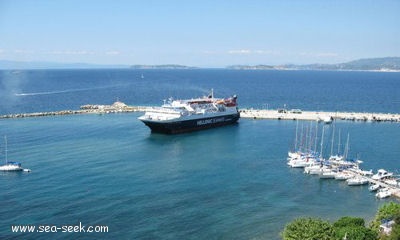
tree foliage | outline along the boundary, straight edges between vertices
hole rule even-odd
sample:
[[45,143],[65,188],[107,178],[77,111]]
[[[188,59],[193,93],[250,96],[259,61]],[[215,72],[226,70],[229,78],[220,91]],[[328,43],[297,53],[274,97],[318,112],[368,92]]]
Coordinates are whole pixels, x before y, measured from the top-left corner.
[[284,240],[328,240],[332,239],[333,235],[333,230],[332,225],[328,222],[320,219],[308,218],[299,218],[286,225],[284,231],[282,232],[282,236]]
[[362,218],[351,217],[345,216],[347,217],[343,217],[336,221],[333,225],[333,227],[337,228],[346,227],[351,227],[349,226],[355,227],[360,226],[364,227],[365,225],[365,220]]
[[377,238],[377,233],[374,231],[365,227],[365,221],[363,218],[349,217],[342,217],[333,224],[334,235],[334,239],[340,240],[345,238],[355,240],[376,240]]
[[[374,219],[371,223],[369,228],[365,226],[365,219],[354,217],[343,217],[332,224],[330,222],[314,218],[299,218],[286,225],[281,235],[284,240],[341,240],[345,239],[358,240],[374,240],[378,239],[383,240],[400,240],[400,203],[390,202],[380,207]],[[382,220],[394,220],[395,223],[392,227],[392,231],[390,235],[379,234],[379,228]]]
[[386,204],[385,204],[379,208],[379,209],[374,219],[371,223],[370,227],[374,230],[378,231],[382,220],[387,219],[393,219],[393,220],[398,217],[400,217],[400,204],[394,202],[390,202]]
[[364,226],[345,226],[343,227],[334,229],[334,238],[332,239],[339,240],[345,239],[358,240],[376,240],[378,235],[377,232],[374,231]]

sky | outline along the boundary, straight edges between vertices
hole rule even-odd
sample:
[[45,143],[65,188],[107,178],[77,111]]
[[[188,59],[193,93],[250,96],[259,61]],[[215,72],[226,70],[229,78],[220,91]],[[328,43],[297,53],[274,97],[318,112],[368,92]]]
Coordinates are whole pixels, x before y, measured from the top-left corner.
[[200,1],[180,0],[46,0],[0,0],[0,60],[23,61],[42,61],[67,63],[118,64],[178,64],[202,67],[222,67],[239,64],[248,65],[264,64],[268,65],[326,63],[339,63],[364,58],[400,56],[400,0],[320,0],[316,1],[284,0],[204,0]]

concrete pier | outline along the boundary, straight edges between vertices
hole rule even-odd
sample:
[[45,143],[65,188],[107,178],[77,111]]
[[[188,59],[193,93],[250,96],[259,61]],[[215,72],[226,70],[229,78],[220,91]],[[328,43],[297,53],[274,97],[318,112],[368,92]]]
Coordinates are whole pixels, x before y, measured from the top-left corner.
[[377,113],[343,112],[320,112],[316,111],[286,110],[269,110],[247,109],[241,109],[240,111],[241,117],[245,118],[262,119],[292,120],[322,121],[326,121],[330,119],[346,120],[355,121],[359,121],[382,122],[380,121],[400,122],[400,114],[384,113]]

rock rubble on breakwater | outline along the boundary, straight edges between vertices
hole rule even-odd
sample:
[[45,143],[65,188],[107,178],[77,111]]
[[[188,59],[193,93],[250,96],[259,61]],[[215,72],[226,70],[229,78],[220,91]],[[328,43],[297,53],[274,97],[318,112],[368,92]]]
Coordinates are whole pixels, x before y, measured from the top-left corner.
[[129,106],[121,102],[116,102],[111,105],[87,105],[81,106],[79,110],[65,110],[59,111],[43,112],[27,113],[9,114],[0,116],[0,119],[15,118],[37,117],[54,116],[70,115],[77,114],[101,114],[129,112],[145,111],[146,107],[134,106]]

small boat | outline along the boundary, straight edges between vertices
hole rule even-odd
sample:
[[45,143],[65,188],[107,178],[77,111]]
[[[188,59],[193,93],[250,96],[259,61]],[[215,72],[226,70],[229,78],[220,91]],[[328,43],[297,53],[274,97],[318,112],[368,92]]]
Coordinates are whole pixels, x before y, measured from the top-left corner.
[[334,119],[330,116],[326,117],[323,119],[323,121],[326,125],[327,124],[331,124],[333,120]]
[[295,168],[303,168],[309,165],[309,163],[304,160],[291,160],[287,163],[290,167]]
[[364,176],[371,176],[373,175],[372,170],[368,170],[367,172],[367,170],[363,170],[361,169],[357,166],[353,168],[353,170],[354,172]]
[[7,140],[6,136],[4,137],[5,141],[5,163],[4,165],[0,165],[0,171],[22,171],[24,170],[19,162],[8,161],[7,150]]
[[386,178],[392,177],[393,175],[394,174],[383,169],[379,169],[377,173],[372,176],[372,179],[376,180],[380,180]]
[[314,164],[316,160],[314,158],[306,156],[299,156],[301,157],[293,158],[289,158],[288,162],[287,163],[290,167],[295,168],[302,168],[307,167]]
[[319,175],[320,178],[325,179],[334,179],[336,175],[336,172],[331,169],[327,168],[323,169],[322,169],[321,173]]
[[341,171],[343,172],[339,172],[335,175],[335,179],[338,180],[346,180],[351,178],[355,176],[349,172],[347,172]]
[[317,175],[321,174],[323,170],[321,170],[325,167],[322,164],[314,163],[315,164],[305,167],[304,172],[305,173],[312,175]]
[[323,121],[322,122],[326,124],[331,124],[333,120],[334,119],[330,116],[324,116],[322,117],[318,117],[317,121],[319,122]]
[[368,183],[369,182],[367,178],[359,177],[354,177],[346,180],[348,185],[351,186],[355,186],[364,185]]
[[370,190],[368,191],[374,192],[372,191],[377,191],[380,187],[380,185],[378,184],[371,184],[368,189]]
[[378,198],[382,199],[385,198],[390,197],[392,193],[390,189],[388,188],[384,188],[382,189],[381,189],[377,192],[375,196]]
[[398,185],[397,179],[393,178],[388,178],[390,179],[385,179],[384,182],[390,185],[397,187]]

